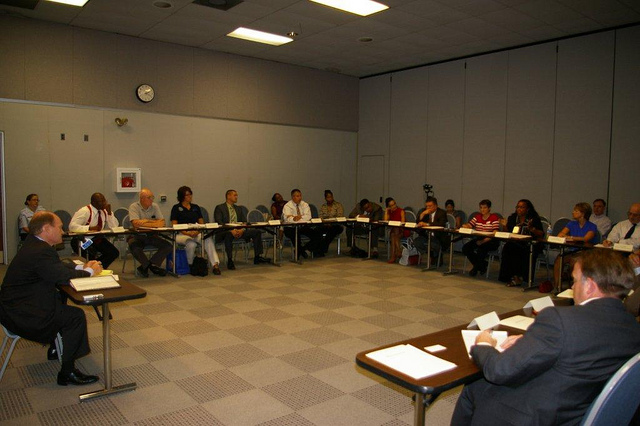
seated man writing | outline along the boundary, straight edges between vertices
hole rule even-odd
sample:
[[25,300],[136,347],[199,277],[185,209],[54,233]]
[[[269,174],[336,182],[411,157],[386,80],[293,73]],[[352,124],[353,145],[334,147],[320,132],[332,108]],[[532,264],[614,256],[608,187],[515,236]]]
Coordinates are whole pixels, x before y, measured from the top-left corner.
[[495,348],[496,343],[488,330],[480,334],[471,350],[473,359],[485,377],[464,388],[454,411],[451,425],[545,425],[578,424],[592,401],[598,396],[607,380],[629,359],[640,351],[640,324],[624,309],[621,299],[634,284],[634,273],[628,260],[616,252],[605,250],[590,250],[579,253],[572,272],[575,307],[548,307],[541,311],[523,336],[511,336],[503,343],[504,353]]
[[64,346],[62,356],[62,365],[57,377],[57,384],[64,386],[69,384],[82,385],[96,382],[99,377],[84,374],[75,368],[75,360],[90,353],[85,313],[81,308],[64,305],[56,288],[57,285],[68,285],[70,279],[91,276],[102,271],[100,263],[94,260],[90,261],[83,265],[66,264],[61,261],[54,247],[62,242],[62,222],[58,216],[50,212],[37,212],[30,222],[29,235],[8,268],[0,292],[0,322],[10,331],[24,338],[45,344],[53,342],[59,332]]

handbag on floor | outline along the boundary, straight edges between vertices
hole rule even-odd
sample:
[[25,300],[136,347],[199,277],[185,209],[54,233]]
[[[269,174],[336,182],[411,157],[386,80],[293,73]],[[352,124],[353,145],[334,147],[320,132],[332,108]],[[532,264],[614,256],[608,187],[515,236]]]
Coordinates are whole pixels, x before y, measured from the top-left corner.
[[207,261],[202,257],[196,256],[193,261],[192,265],[190,267],[190,271],[191,275],[204,277],[208,275],[208,268]]
[[403,243],[403,248],[402,255],[400,259],[399,264],[406,266],[413,265],[417,265],[419,260],[419,256],[418,251],[415,247],[411,238],[407,238],[405,243]]
[[[187,260],[186,251],[183,249],[176,249],[176,258],[175,271],[177,275],[185,275],[190,273],[190,268]],[[173,271],[173,257],[172,253],[168,253],[166,261],[166,267],[167,271]]]

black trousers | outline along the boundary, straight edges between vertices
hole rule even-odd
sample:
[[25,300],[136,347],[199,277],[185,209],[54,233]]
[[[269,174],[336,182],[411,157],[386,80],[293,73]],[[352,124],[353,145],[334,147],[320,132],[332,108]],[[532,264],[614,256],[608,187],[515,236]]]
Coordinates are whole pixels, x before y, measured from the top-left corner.
[[533,280],[535,266],[537,257],[540,252],[539,248],[535,247],[534,248],[532,265],[529,265],[529,245],[513,242],[507,242],[504,247],[502,253],[502,258],[499,276],[499,280],[503,282],[509,282],[515,275],[525,280],[528,280],[529,272],[529,268],[532,268],[532,278]]
[[[89,246],[87,250],[80,250],[80,255],[89,259],[90,260],[96,260],[102,262],[102,267],[106,269],[119,255],[118,249],[110,242],[105,237],[97,236],[93,238],[93,242],[91,246]],[[74,236],[71,243],[73,251],[78,254],[80,239]]]
[[[253,239],[254,256],[261,256],[263,250],[261,236],[262,238],[261,232],[256,229],[245,229],[244,233],[239,239],[243,240],[248,243]],[[225,231],[216,234],[215,239],[216,243],[224,242],[226,255],[228,260],[233,260],[233,243],[236,239],[230,231]]]
[[332,225],[324,225],[318,229],[321,237],[320,248],[324,253],[328,253],[328,248],[331,243],[336,237],[342,233],[344,228],[339,225],[330,224]]
[[[316,252],[320,250],[321,235],[319,231],[314,227],[310,226],[298,226],[298,239],[297,244],[299,249],[313,251],[311,252]],[[295,245],[295,235],[296,231],[294,227],[284,227],[284,233]],[[303,235],[309,238],[309,242],[302,247],[301,240],[301,236]]]
[[[169,253],[172,253],[172,244],[157,235],[137,235],[129,238],[127,242],[130,250],[133,256],[144,268],[148,268],[152,264],[156,266],[161,266]],[[149,260],[144,252],[144,248],[151,246],[157,249],[157,250]]]
[[63,347],[62,356],[62,367],[61,371],[66,374],[70,373],[73,369],[75,360],[86,355],[90,352],[85,314],[83,310],[77,307],[63,305],[59,331],[62,338]]
[[472,239],[463,246],[462,251],[467,257],[476,269],[483,269],[486,265],[485,259],[489,251],[495,250],[499,247],[500,241],[496,239],[493,239],[481,245],[477,244],[478,239]]
[[[363,235],[367,236],[369,232],[368,225],[362,225],[357,223],[352,226],[347,226],[346,232],[347,238],[347,248],[352,246],[353,235]],[[371,234],[371,247],[377,250],[378,246],[378,239],[384,236],[385,227],[373,227]]]

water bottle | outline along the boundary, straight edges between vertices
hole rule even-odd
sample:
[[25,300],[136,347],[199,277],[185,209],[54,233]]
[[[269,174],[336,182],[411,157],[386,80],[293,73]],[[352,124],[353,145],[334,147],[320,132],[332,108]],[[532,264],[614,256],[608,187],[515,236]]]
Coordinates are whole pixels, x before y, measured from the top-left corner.
[[548,225],[546,233],[547,235],[547,239],[546,237],[547,241],[551,235],[552,237],[552,228],[553,227],[549,226]]

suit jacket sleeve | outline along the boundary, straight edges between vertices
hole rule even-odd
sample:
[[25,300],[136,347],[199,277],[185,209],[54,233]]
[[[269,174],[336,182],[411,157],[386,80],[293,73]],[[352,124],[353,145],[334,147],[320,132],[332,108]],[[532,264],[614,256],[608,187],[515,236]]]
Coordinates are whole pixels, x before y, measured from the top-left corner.
[[219,224],[225,224],[229,222],[228,213],[225,216],[225,208],[224,204],[220,204],[215,207],[214,212],[214,221]]
[[526,333],[510,348],[501,353],[492,347],[484,345],[477,345],[472,347],[471,354],[474,360],[482,371],[486,380],[497,385],[519,385],[528,381],[552,367],[558,358],[563,346],[563,334],[561,322],[556,308],[546,308],[541,312]]
[[445,211],[439,208],[438,208],[435,215],[433,225],[436,226],[446,227],[447,222],[447,218],[446,213]]

